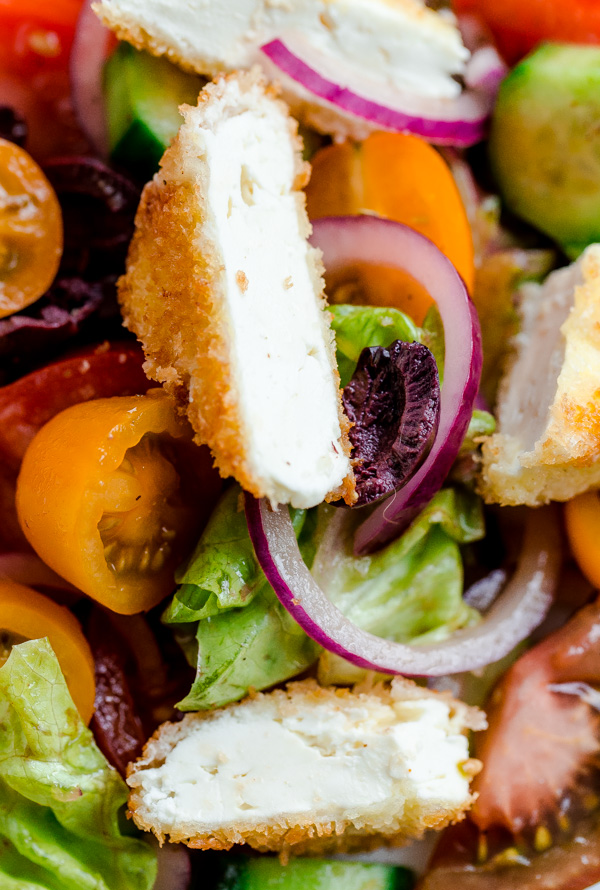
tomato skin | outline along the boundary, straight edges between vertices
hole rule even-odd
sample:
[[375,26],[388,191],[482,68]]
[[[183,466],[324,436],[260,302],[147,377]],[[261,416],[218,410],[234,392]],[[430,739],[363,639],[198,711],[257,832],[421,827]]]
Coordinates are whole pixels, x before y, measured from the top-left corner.
[[63,242],[62,214],[56,193],[40,168],[26,151],[13,143],[0,138],[0,187],[4,196],[0,214],[1,233],[0,242],[0,319],[30,305],[47,291],[55,277],[62,254]]
[[140,348],[132,344],[105,345],[84,351],[41,368],[0,389],[0,460],[17,472],[27,448],[37,431],[56,414],[71,405],[97,398],[145,393],[152,385],[143,372],[143,355]]
[[334,215],[351,215],[372,212],[407,225],[429,238],[449,257],[471,291],[474,278],[474,254],[471,230],[459,192],[451,172],[439,153],[421,138],[408,134],[380,132],[373,134],[358,146],[348,142],[330,145],[317,152],[312,160],[312,175],[306,190],[308,214],[311,219]]
[[599,751],[600,715],[577,697],[549,691],[548,684],[576,681],[597,683],[600,679],[600,656],[596,642],[600,633],[600,599],[579,611],[569,622],[521,657],[504,676],[492,696],[487,709],[489,728],[476,742],[476,754],[484,762],[484,768],[473,784],[473,790],[480,793],[470,816],[482,831],[499,825],[514,834],[528,827],[534,828],[548,813],[553,812],[586,766]]
[[[21,526],[32,547],[50,567],[96,601],[121,614],[132,614],[152,608],[174,589],[173,571],[187,554],[219,494],[221,485],[206,450],[193,445],[191,427],[176,414],[174,401],[162,390],[153,390],[146,395],[95,400],[71,406],[43,426],[27,449],[17,483],[17,510]],[[177,452],[174,460],[166,455],[167,448]]]
[[30,550],[29,545],[18,522],[15,503],[17,475],[27,447],[38,430],[57,413],[70,405],[96,398],[144,393],[152,385],[143,372],[143,355],[141,349],[133,344],[104,345],[81,351],[76,355],[48,365],[23,377],[11,384],[0,388],[0,550]]
[[453,0],[453,7],[458,14],[472,13],[482,18],[491,30],[504,57],[511,63],[516,62],[541,42],[549,40],[588,44],[600,43],[600,4],[595,0],[573,0],[569,4],[562,0],[479,0]]
[[585,890],[600,879],[600,827],[597,816],[584,818],[578,825],[576,837],[557,843],[547,850],[521,862],[500,864],[490,862],[482,864],[477,863],[478,832],[468,821],[447,829],[439,844],[428,872],[418,886],[418,890],[508,890]]
[[95,693],[94,672],[94,661],[90,648],[77,620],[69,610],[29,587],[6,579],[0,579],[0,628],[27,639],[37,639],[47,636],[60,664],[73,699],[84,721],[88,724],[93,714]]

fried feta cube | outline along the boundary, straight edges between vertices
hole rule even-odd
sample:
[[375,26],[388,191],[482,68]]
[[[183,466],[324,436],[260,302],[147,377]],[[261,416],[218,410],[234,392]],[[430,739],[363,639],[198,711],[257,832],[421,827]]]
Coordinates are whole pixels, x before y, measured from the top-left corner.
[[183,106],[185,122],[163,158],[160,171],[144,189],[124,277],[120,281],[119,294],[126,325],[139,336],[146,354],[146,372],[176,396],[195,430],[197,442],[209,444],[222,476],[232,475],[253,495],[304,508],[343,494],[352,502],[354,489],[347,434],[348,422],[342,410],[333,338],[323,295],[320,255],[308,242],[310,230],[302,187],[308,175],[293,122],[286,108],[254,71],[222,78],[202,91],[196,108]]
[[323,72],[342,84],[347,70],[356,79],[356,59],[383,94],[390,88],[399,89],[410,95],[443,100],[455,98],[462,91],[457,79],[464,73],[469,56],[452,15],[442,15],[427,7],[424,0],[217,0],[191,0],[185,3],[168,0],[101,0],[93,6],[102,20],[121,38],[156,55],[165,55],[186,69],[211,76],[260,64],[265,72],[284,86],[284,97],[300,119],[324,132],[362,139],[373,126],[347,117],[324,100],[320,101],[272,66],[260,51],[261,46],[278,37],[302,38],[305,43],[328,60],[329,72]]
[[480,490],[486,501],[509,505],[523,504],[536,506],[552,500],[565,501],[590,488],[600,486],[600,245],[591,245],[574,264],[551,273],[543,285],[527,284],[521,290],[522,329],[515,342],[515,356],[502,382],[499,395],[497,432],[484,443]]
[[361,848],[387,840],[397,845],[429,828],[440,828],[461,818],[472,802],[468,784],[481,765],[469,757],[466,728],[484,728],[484,714],[445,695],[429,691],[398,677],[391,684],[353,690],[322,688],[313,680],[290,683],[286,689],[253,696],[217,711],[188,714],[180,723],[163,725],[146,745],[142,758],[128,768],[129,808],[138,827],[154,832],[161,842],[167,839],[201,849],[226,849],[245,842],[257,849],[316,853]]

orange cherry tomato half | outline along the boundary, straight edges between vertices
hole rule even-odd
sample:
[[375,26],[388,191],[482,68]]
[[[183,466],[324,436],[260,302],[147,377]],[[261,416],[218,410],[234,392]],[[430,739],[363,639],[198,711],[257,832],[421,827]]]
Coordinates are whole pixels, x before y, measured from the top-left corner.
[[565,504],[565,525],[570,546],[575,559],[586,578],[593,584],[595,588],[600,589],[600,497],[598,491],[590,491],[576,497]]
[[[440,154],[421,138],[407,134],[381,132],[373,134],[360,144],[348,142],[330,145],[317,152],[312,161],[313,172],[306,190],[308,214],[313,219],[326,216],[372,213],[406,224],[431,239],[453,263],[471,292],[474,279],[473,244],[469,222],[453,176]],[[379,274],[382,286],[389,291],[398,283],[382,270]]]
[[57,657],[73,700],[83,720],[88,724],[93,715],[95,694],[94,661],[90,648],[77,620],[69,610],[29,587],[7,579],[0,579],[0,663],[4,663],[9,656],[12,645],[28,640],[47,637]]
[[152,390],[146,395],[101,399],[73,405],[55,416],[37,433],[26,452],[17,483],[17,513],[25,535],[36,552],[50,567],[86,594],[117,613],[132,614],[152,608],[174,589],[174,570],[191,549],[218,496],[221,485],[207,449],[193,445],[191,427],[177,415],[174,402],[163,390]]
[[39,167],[26,151],[6,140],[0,138],[0,318],[22,309],[32,303],[45,293],[56,275],[62,253],[63,241],[62,214],[56,194]]

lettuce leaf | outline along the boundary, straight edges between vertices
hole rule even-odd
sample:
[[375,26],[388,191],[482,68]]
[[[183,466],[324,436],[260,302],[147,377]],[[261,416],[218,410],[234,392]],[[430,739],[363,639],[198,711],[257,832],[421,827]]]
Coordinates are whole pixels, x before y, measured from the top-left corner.
[[[477,613],[462,600],[463,572],[460,545],[477,540],[485,534],[480,500],[475,494],[457,487],[441,490],[402,537],[371,557],[355,558],[350,547],[355,526],[365,514],[323,505],[306,513],[297,532],[303,557],[331,600],[359,626],[374,633],[400,641],[441,639],[478,618]],[[205,616],[201,598],[196,623],[179,624],[171,618],[185,613],[173,601],[162,619],[173,625],[190,663],[196,667],[196,677],[188,695],[177,706],[184,711],[217,707],[245,696],[250,688],[263,689],[296,675],[314,663],[321,651],[285,611],[259,568],[247,573],[250,541],[246,526],[240,522],[237,494],[222,499],[218,509],[221,534],[217,536],[208,527],[198,547],[199,561],[185,570],[188,578],[191,571],[204,591],[201,569],[205,567],[210,578],[252,579],[252,594],[243,604],[231,608],[229,599],[215,595],[213,603],[220,610]],[[218,542],[225,540],[228,544],[221,548]]]
[[459,544],[469,543],[482,538],[484,531],[481,503],[478,497],[463,489],[448,488],[440,491],[400,538],[370,556],[355,557],[352,550],[354,533],[360,518],[348,512],[342,513],[327,505],[320,507],[325,530],[312,572],[331,601],[358,626],[377,635],[400,642],[442,640],[455,630],[476,620],[478,616],[463,600],[463,569]]
[[336,338],[336,356],[342,389],[350,381],[361,353],[365,347],[379,346],[388,348],[395,340],[423,342],[422,333],[409,316],[393,308],[369,306],[358,306],[346,304],[329,305],[332,316],[332,325]]
[[[195,549],[187,561],[176,573],[175,580],[180,585],[163,617],[164,622],[170,624],[188,623],[215,616],[227,610],[248,605],[265,582],[265,577],[258,563],[248,533],[240,485],[232,485],[220,499]],[[297,536],[301,533],[307,511],[290,509],[290,513]]]
[[156,877],[156,853],[148,842],[124,824],[122,808],[127,799],[127,787],[119,775],[107,762],[96,746],[92,734],[82,721],[72,701],[57,660],[47,640],[31,640],[14,646],[8,659],[0,670],[0,886],[12,890],[130,890],[150,890]]

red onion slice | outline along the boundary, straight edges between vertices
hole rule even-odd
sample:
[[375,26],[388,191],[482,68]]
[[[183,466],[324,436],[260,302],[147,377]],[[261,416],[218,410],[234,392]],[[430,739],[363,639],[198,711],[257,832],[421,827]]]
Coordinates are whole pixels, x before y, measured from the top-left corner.
[[322,250],[326,272],[331,273],[358,262],[397,267],[409,273],[425,288],[435,301],[444,326],[445,342],[444,376],[441,394],[439,427],[433,446],[421,467],[402,488],[378,506],[356,532],[355,551],[361,553],[375,549],[397,536],[440,488],[458,453],[468,426],[479,385],[482,363],[481,335],[477,314],[462,280],[452,264],[430,240],[403,224],[372,216],[322,218],[313,223],[312,243]]
[[92,0],[85,0],[78,20],[70,58],[71,93],[75,112],[81,126],[91,145],[101,157],[107,158],[108,153],[108,139],[102,87],[102,74],[104,63],[116,41],[112,32],[102,24],[92,9]]
[[541,622],[549,609],[557,583],[561,560],[560,534],[556,514],[551,507],[530,512],[522,550],[516,572],[504,591],[491,607],[480,624],[458,631],[445,641],[433,644],[413,646],[383,639],[361,629],[349,621],[330,601],[311,575],[302,559],[287,509],[272,510],[265,499],[258,500],[246,493],[245,499],[248,527],[258,561],[281,603],[308,635],[323,647],[360,667],[390,674],[437,676],[480,668],[505,656]]
[[298,86],[323,102],[342,115],[358,119],[374,128],[413,133],[437,144],[469,146],[485,138],[487,121],[493,107],[496,89],[506,69],[495,66],[489,52],[485,58],[471,59],[471,66],[467,68],[472,85],[455,98],[439,99],[413,94],[370,79],[360,67],[351,67],[331,59],[312,47],[298,35],[288,35],[285,40],[275,39],[263,45],[260,50],[282,74],[288,77]]

